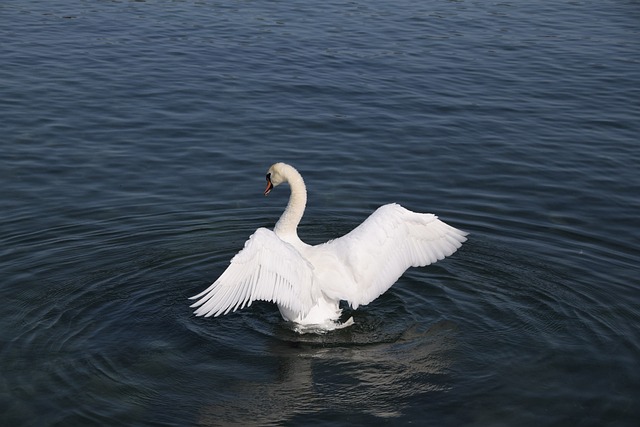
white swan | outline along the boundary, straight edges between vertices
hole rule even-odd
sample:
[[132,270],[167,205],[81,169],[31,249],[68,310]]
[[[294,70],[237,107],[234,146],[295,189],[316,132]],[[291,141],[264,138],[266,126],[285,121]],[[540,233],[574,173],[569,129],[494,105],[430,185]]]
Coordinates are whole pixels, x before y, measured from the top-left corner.
[[339,301],[345,300],[355,309],[372,301],[392,286],[409,267],[426,266],[454,253],[466,239],[466,233],[447,225],[432,214],[423,214],[410,211],[397,204],[388,204],[379,208],[354,230],[344,236],[320,245],[312,246],[301,241],[297,234],[297,227],[304,213],[307,197],[304,181],[296,169],[286,163],[276,163],[270,167],[266,176],[267,184],[265,196],[275,187],[285,182],[289,182],[291,193],[287,207],[272,231],[265,228],[257,229],[220,277],[207,289],[190,299],[200,299],[192,305],[197,316],[217,316],[249,305],[257,299],[276,303],[284,320],[296,323],[297,332],[330,330],[353,324],[352,318],[342,324],[338,322],[341,312]]

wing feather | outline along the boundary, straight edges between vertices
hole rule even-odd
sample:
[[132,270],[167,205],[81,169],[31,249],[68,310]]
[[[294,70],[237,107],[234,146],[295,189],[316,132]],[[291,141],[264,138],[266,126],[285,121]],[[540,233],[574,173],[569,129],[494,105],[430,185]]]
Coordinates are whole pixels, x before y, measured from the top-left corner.
[[355,229],[343,237],[327,243],[326,249],[334,252],[344,263],[353,276],[354,287],[345,287],[333,296],[347,301],[355,308],[369,303],[390,288],[409,267],[426,266],[454,253],[466,239],[466,233],[448,225],[432,214],[423,214],[410,211],[397,204],[389,204],[381,207]]
[[311,309],[313,298],[313,266],[291,245],[283,241],[271,230],[260,228],[249,238],[242,250],[232,258],[229,266],[215,282],[202,292],[190,298],[198,300],[190,307],[196,308],[195,314],[199,316],[218,316],[250,305],[254,300],[262,300],[276,303],[305,314]]

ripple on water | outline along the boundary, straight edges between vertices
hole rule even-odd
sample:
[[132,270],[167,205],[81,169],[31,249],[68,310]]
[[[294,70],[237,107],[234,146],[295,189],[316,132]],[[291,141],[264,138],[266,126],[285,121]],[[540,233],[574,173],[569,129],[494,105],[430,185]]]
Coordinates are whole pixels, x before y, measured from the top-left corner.
[[[212,283],[258,224],[269,221],[261,217],[208,222],[195,218],[183,223],[179,212],[157,221],[178,223],[178,227],[154,226],[138,230],[137,239],[120,233],[78,227],[78,246],[67,252],[48,251],[59,241],[45,239],[38,260],[47,254],[62,257],[67,266],[86,263],[90,249],[110,262],[76,269],[76,277],[62,277],[63,267],[47,284],[47,292],[29,287],[14,296],[21,321],[14,340],[3,352],[24,396],[48,395],[52,402],[66,406],[59,420],[105,421],[161,409],[168,396],[175,396],[184,402],[192,394],[212,396],[191,408],[200,423],[215,420],[241,424],[251,415],[265,421],[294,420],[312,413],[329,421],[341,413],[360,412],[365,421],[399,417],[419,400],[446,401],[446,392],[456,388],[463,399],[466,392],[492,387],[499,367],[510,367],[514,359],[529,360],[527,372],[511,368],[513,376],[530,375],[553,382],[542,366],[561,372],[574,364],[577,350],[590,341],[592,351],[604,351],[617,330],[615,312],[609,318],[592,291],[586,291],[581,280],[567,274],[566,264],[553,264],[545,257],[488,237],[488,233],[477,232],[453,257],[426,268],[409,270],[391,290],[369,305],[354,311],[345,308],[345,316],[354,316],[355,325],[326,335],[298,334],[282,321],[275,305],[256,301],[251,307],[219,318],[194,318],[187,297]],[[304,230],[318,240],[326,234],[320,219],[318,224]],[[470,399],[472,410],[483,415],[486,401]],[[74,395],[82,393],[86,405],[64,405]],[[130,224],[150,218],[135,215],[115,219]],[[331,234],[343,234],[346,226],[328,222]],[[548,348],[558,349],[561,356],[549,357]],[[104,402],[104,409],[89,409],[94,402]],[[34,262],[40,275],[45,266]],[[65,233],[73,234],[73,228],[64,228]]]
[[[354,311],[343,305],[345,319],[353,315],[355,323],[349,327],[324,334],[298,334],[281,318],[275,304],[256,302],[243,310],[216,318],[181,317],[179,321],[184,329],[189,331],[190,341],[207,347],[210,356],[230,369],[223,374],[232,378],[229,392],[217,403],[201,408],[199,421],[204,423],[215,420],[233,424],[241,424],[254,417],[264,422],[291,419],[313,413],[321,417],[330,410],[341,412],[360,412],[364,418],[394,418],[400,415],[404,406],[421,394],[443,392],[449,388],[448,374],[456,341],[457,327],[453,322],[434,318],[424,319],[412,311],[415,303],[407,302],[407,295],[390,292],[369,305]],[[244,359],[244,373],[233,372],[240,353]],[[229,252],[218,259],[228,259],[234,254]],[[241,407],[243,416],[237,417]],[[247,363],[252,366],[247,372]]]

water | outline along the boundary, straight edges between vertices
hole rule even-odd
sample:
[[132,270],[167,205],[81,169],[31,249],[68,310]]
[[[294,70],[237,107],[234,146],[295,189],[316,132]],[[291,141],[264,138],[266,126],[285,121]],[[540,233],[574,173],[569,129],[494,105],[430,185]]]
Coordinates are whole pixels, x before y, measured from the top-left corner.
[[[635,1],[572,2],[330,1],[321,5],[298,1],[4,1],[0,7],[0,115],[3,129],[1,165],[0,283],[0,420],[3,425],[301,425],[425,424],[445,426],[638,425],[640,382],[639,228],[640,9]],[[353,313],[353,327],[323,335],[297,335],[281,321],[276,306],[264,303],[218,319],[194,318],[186,299],[211,284],[257,226],[273,227],[289,194],[278,187],[269,198],[262,197],[265,170],[275,161],[291,162],[304,174],[309,190],[309,205],[299,232],[304,241],[318,243],[350,231],[381,203],[398,202],[415,211],[433,212],[452,225],[470,232],[470,239],[454,256],[427,268],[409,270],[387,294]]]

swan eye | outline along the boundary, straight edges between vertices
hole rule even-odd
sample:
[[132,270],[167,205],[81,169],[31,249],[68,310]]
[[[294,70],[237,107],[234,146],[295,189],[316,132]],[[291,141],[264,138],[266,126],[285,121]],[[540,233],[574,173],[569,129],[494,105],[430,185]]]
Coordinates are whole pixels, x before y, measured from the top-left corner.
[[266,180],[269,181],[271,180],[271,173],[267,173],[266,176]]

